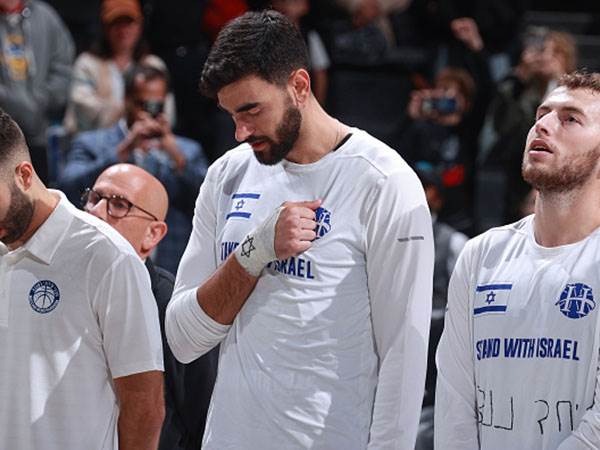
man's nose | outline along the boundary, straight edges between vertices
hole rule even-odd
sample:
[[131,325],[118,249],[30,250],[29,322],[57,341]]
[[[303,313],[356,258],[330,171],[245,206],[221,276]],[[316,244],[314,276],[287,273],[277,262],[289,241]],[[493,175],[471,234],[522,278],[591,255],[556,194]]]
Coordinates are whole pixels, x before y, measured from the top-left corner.
[[535,130],[538,135],[543,135],[547,136],[553,131],[555,126],[557,122],[557,117],[555,112],[549,112],[536,120],[535,125]]
[[100,201],[91,207],[86,208],[87,212],[99,218],[104,221],[107,221],[108,217],[108,204],[106,199],[100,199]]
[[235,139],[239,142],[243,142],[251,136],[253,135],[254,129],[250,124],[236,120],[235,125]]

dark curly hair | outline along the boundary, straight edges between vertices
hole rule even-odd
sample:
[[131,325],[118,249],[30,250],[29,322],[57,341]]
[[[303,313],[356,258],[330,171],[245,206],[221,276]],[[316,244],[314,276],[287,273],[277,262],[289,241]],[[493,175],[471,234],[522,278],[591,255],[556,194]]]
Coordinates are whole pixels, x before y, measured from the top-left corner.
[[223,87],[250,75],[255,75],[268,82],[283,86],[292,72],[301,68],[308,69],[308,55],[305,43],[299,30],[283,15],[270,9],[258,12],[249,12],[229,22],[220,32],[211,50],[203,69],[199,88],[203,94],[211,98],[216,98],[217,94]]
[[19,127],[9,114],[0,109],[0,173],[4,173],[8,169],[13,170],[9,163],[18,157],[22,158],[26,160],[30,160],[28,148],[23,134]]

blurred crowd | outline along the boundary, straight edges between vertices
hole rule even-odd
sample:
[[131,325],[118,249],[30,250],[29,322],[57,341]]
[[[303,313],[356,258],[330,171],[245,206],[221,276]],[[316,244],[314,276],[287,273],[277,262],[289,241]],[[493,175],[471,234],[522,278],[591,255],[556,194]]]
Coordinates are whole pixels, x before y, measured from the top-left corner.
[[[234,145],[232,121],[215,103],[199,95],[198,80],[212,42],[226,22],[248,10],[271,7],[288,16],[301,31],[309,50],[313,92],[323,107],[346,123],[365,129],[397,150],[416,170],[425,185],[436,231],[436,254],[432,347],[437,343],[435,334],[441,332],[447,284],[456,257],[468,237],[531,213],[535,195],[520,177],[523,144],[542,97],[553,88],[559,76],[578,67],[576,39],[567,32],[540,26],[526,26],[524,16],[531,3],[513,0],[178,0],[177,5],[163,0],[47,0],[0,0],[0,40],[2,51],[0,82],[0,107],[13,116],[24,131],[37,172],[47,184],[60,188],[76,204],[80,196],[108,166],[120,162],[141,166],[165,185],[171,206],[166,219],[170,231],[153,256],[159,265],[174,273],[191,231],[194,201],[209,164]],[[432,390],[428,390],[425,405],[433,405]]]
[[[176,9],[162,0],[110,0],[81,3],[67,0],[1,0],[0,5],[4,61],[0,89],[0,103],[24,129],[43,179],[60,187],[65,166],[69,167],[73,147],[81,133],[108,128],[124,120],[132,130],[130,110],[137,99],[126,97],[127,78],[138,65],[147,66],[164,73],[167,89],[164,98],[137,105],[147,113],[143,127],[154,127],[197,142],[206,164],[213,161],[234,144],[231,120],[210,100],[200,96],[197,86],[201,69],[213,39],[227,21],[249,9],[271,7],[289,16],[305,37],[310,55],[313,90],[324,107],[351,125],[362,127],[395,148],[412,165],[441,177],[445,200],[439,219],[470,236],[521,216],[530,192],[520,178],[521,146],[537,105],[559,75],[577,67],[576,41],[567,33],[543,27],[526,27],[523,18],[529,3],[512,1],[420,0],[366,0],[182,1]],[[183,160],[171,152],[162,159],[178,170]]]

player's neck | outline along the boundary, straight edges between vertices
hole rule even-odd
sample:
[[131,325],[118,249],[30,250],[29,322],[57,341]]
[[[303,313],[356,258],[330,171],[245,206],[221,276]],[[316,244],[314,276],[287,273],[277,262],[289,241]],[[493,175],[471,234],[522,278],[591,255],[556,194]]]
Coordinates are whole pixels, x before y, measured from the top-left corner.
[[59,202],[60,198],[59,196],[52,193],[44,187],[37,189],[33,196],[34,208],[31,222],[21,237],[16,241],[7,246],[10,251],[14,250],[20,247],[26,243],[49,217]]
[[555,193],[548,193],[540,192],[535,207],[534,230],[536,242],[545,247],[553,247],[575,243],[584,239],[600,226],[600,203],[598,195],[600,187],[597,183],[589,183],[582,187],[569,192]]
[[304,114],[299,137],[293,149],[286,159],[299,164],[308,164],[318,161],[337,147],[349,131],[348,127],[326,113],[314,98],[313,99]]

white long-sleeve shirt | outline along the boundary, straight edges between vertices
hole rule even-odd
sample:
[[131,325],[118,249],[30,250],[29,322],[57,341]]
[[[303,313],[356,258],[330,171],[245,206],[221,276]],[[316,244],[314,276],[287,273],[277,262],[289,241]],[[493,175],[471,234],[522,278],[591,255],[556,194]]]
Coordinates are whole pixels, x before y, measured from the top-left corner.
[[600,449],[600,407],[595,399],[598,386],[598,365],[600,334],[597,298],[600,288],[600,229],[578,243],[551,248],[539,247],[533,235],[533,215],[514,224],[491,230],[469,242],[460,257],[450,283],[445,327],[437,352],[438,376],[435,411],[435,450],[509,449],[546,450]]
[[[193,233],[178,270],[174,295],[167,312],[166,326],[168,339],[175,356],[186,362],[195,359],[222,340],[218,375],[209,412],[203,448],[218,450],[248,448],[275,449],[413,449],[423,393],[431,302],[433,258],[431,221],[420,181],[397,153],[359,129],[352,129],[352,136],[339,148],[315,163],[302,165],[285,161],[272,167],[259,164],[246,144],[226,154],[210,168],[196,204]],[[262,273],[255,288],[230,327],[218,324],[205,314],[196,301],[196,291],[249,232],[283,202],[322,199],[322,207],[317,211],[318,237],[309,250],[296,257],[270,263]]]

